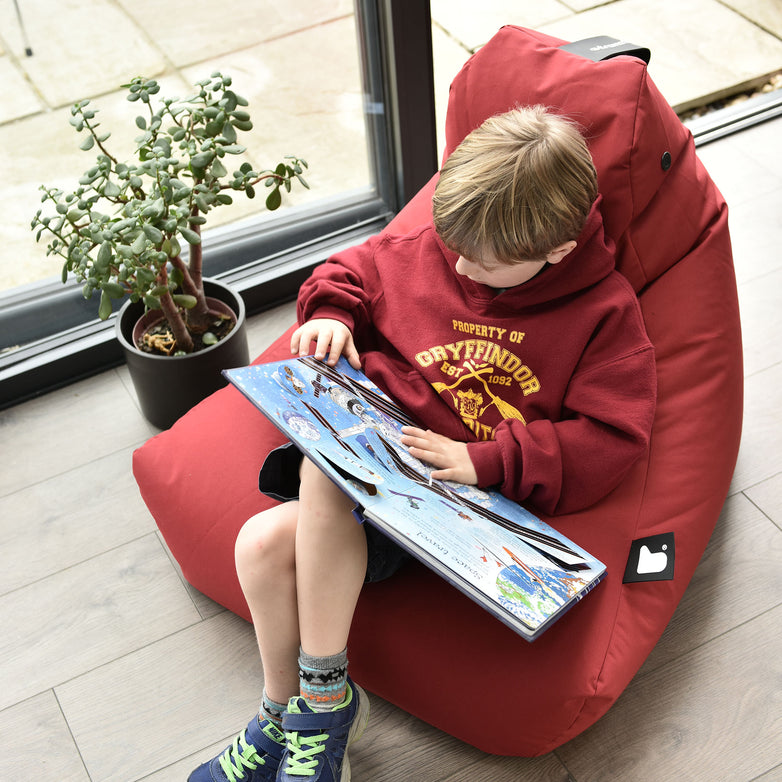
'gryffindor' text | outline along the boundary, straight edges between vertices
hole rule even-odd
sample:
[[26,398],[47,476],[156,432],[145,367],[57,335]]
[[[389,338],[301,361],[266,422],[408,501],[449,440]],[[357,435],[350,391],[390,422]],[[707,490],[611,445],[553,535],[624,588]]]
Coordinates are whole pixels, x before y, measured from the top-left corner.
[[444,374],[455,379],[470,371],[464,362],[468,362],[473,367],[478,364],[492,366],[504,374],[493,374],[493,382],[498,385],[509,385],[513,382],[518,384],[525,396],[540,391],[540,382],[532,371],[516,354],[492,341],[479,339],[467,339],[446,344],[434,346],[417,354],[415,358],[421,367],[428,367],[438,363]]

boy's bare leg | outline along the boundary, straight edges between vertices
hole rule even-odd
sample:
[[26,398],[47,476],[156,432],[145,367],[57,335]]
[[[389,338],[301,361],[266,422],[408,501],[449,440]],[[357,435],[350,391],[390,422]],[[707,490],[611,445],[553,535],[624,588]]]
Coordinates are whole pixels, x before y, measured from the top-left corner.
[[298,524],[296,530],[296,576],[298,603],[298,615],[302,649],[309,655],[324,657],[340,653],[345,649],[355,607],[365,578],[367,562],[367,544],[364,529],[352,516],[353,502],[311,462],[305,459],[302,465]]
[[235,550],[237,571],[242,589],[249,606],[258,642],[264,674],[264,690],[272,700],[283,704],[299,693],[298,656],[300,643],[296,583],[295,542],[299,502],[288,502],[259,514],[248,520],[238,535]]

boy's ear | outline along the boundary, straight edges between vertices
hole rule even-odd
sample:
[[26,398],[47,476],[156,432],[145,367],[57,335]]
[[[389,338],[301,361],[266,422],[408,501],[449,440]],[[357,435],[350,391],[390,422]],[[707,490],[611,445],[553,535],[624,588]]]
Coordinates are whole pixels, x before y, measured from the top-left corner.
[[558,263],[577,247],[577,243],[574,239],[569,241],[565,242],[552,250],[547,254],[545,260],[550,264],[554,264]]

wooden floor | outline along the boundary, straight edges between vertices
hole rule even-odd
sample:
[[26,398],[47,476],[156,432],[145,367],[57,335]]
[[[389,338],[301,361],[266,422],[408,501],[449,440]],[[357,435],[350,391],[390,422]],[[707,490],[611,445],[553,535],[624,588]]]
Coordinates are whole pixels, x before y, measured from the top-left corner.
[[[77,782],[184,781],[191,768],[220,749],[256,708],[262,682],[250,627],[184,584],[137,492],[130,470],[131,452],[155,432],[139,415],[125,368],[116,369],[0,413],[0,776],[3,780]],[[612,710],[593,728],[552,754],[536,759],[490,757],[445,735],[374,697],[371,726],[352,754],[356,782],[592,781],[699,781],[738,782],[782,780],[782,249],[782,118],[701,148],[701,155],[730,204],[744,328],[746,404],[743,444],[730,495],[702,564],[662,641]],[[293,320],[290,305],[253,319],[251,337],[255,354]]]

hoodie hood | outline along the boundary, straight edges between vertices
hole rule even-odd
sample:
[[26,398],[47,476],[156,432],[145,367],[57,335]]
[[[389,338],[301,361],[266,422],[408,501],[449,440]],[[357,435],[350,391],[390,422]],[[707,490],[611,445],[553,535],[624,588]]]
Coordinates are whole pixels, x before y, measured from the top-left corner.
[[605,236],[602,219],[599,209],[602,197],[598,197],[592,207],[581,233],[577,239],[577,247],[558,263],[546,266],[534,277],[527,282],[499,293],[494,289],[457,273],[455,269],[459,256],[445,246],[441,239],[437,238],[447,262],[468,298],[473,301],[477,312],[483,312],[489,305],[495,314],[498,308],[516,310],[543,304],[581,292],[607,277],[615,267],[613,243]]

